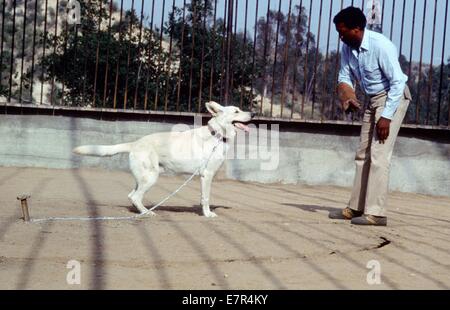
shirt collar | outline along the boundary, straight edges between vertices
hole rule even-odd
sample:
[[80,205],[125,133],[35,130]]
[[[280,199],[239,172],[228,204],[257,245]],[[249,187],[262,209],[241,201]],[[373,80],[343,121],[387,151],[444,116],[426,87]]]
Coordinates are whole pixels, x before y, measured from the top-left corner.
[[363,51],[368,51],[369,49],[369,44],[370,30],[366,29],[365,29],[362,42],[360,48],[359,47],[359,52]]

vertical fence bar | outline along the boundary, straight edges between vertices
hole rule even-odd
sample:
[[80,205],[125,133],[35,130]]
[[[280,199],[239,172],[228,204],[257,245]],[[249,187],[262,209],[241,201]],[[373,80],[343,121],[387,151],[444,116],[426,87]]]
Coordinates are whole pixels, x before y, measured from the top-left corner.
[[227,81],[228,91],[226,92],[228,100],[226,101],[226,105],[233,104],[233,76],[234,78],[233,61],[234,61],[233,54],[231,50],[235,38],[236,28],[233,29],[233,25],[236,26],[233,21],[234,20],[237,24],[237,7],[239,0],[230,0],[230,4],[231,12],[228,16],[229,16],[228,40],[227,51],[227,60],[228,58],[227,67],[227,77],[228,75]]
[[[113,109],[117,109],[117,96],[118,86],[119,74],[120,64],[121,52],[121,48],[117,57],[117,58],[115,82],[114,90],[113,105]],[[121,45],[122,41],[122,28],[123,8],[123,0],[121,0],[119,23],[118,30],[119,28],[119,46]]]
[[237,25],[238,19],[237,21],[238,13],[237,15],[238,9],[239,0],[234,0],[236,1],[234,7],[233,13],[234,19],[234,31],[233,28],[233,19],[231,19],[232,24],[230,40],[230,61],[229,60],[230,66],[229,64],[230,68],[229,70],[230,74],[230,84],[229,89],[231,93],[231,102],[233,102],[234,80],[234,57],[235,59],[234,49],[231,49],[231,45],[232,46],[238,42],[236,42],[237,32]]
[[437,5],[437,0],[435,0],[433,26],[432,42],[431,46],[430,65],[428,79],[429,79],[427,97],[427,104],[426,125],[429,125],[429,121],[431,106],[432,108],[431,101],[431,97],[433,81],[433,65],[434,49],[435,37],[436,27]]
[[[47,14],[48,4],[48,0],[45,0],[44,19],[43,46],[43,54],[42,59],[46,58],[45,57],[46,46],[47,28]],[[40,101],[41,106],[43,102],[43,95],[44,75],[44,65],[42,62],[41,67],[41,86]]]
[[426,12],[427,4],[427,0],[425,0],[424,5],[423,15],[422,24],[422,29],[421,46],[420,53],[419,70],[419,74],[417,90],[418,97],[416,109],[416,124],[419,124],[420,118],[419,112],[420,112],[421,95],[420,91],[421,85],[422,72],[423,56],[423,49],[425,30]]
[[[63,34],[65,30],[64,40],[63,53],[63,55],[66,55],[67,51],[67,47],[69,32],[69,24],[67,14],[65,16],[65,29],[63,32]],[[65,91],[65,82],[66,70],[66,66],[63,66],[63,72],[61,84],[62,84],[61,91],[61,100],[60,105],[64,105]]]
[[204,60],[205,39],[205,36],[207,31],[206,27],[207,11],[207,0],[205,0],[204,4],[203,25],[203,31],[201,41],[202,48],[201,49],[201,57],[200,62],[201,60],[200,71],[199,90],[197,108],[197,112],[199,113],[201,112],[202,102],[202,96],[203,80]]
[[231,45],[233,33],[233,28],[234,0],[229,0],[227,26],[226,52],[226,58],[225,81],[225,86],[224,101],[225,105],[229,105],[230,101],[229,96],[231,77]]
[[233,45],[234,35],[233,26],[234,24],[232,19],[236,20],[237,14],[235,14],[237,8],[238,7],[234,5],[240,0],[228,0],[228,8],[229,12],[227,22],[228,20],[227,33],[226,55],[225,76],[226,83],[225,86],[225,96],[224,101],[225,105],[232,104],[232,100],[233,96],[233,54],[231,48]]
[[[83,48],[82,52],[84,56],[84,77],[83,81],[82,100],[82,104],[83,104],[87,101],[86,98],[86,83],[88,75],[87,66],[89,56],[89,52],[90,52],[86,46],[87,44],[89,47],[90,42],[89,42],[84,38],[87,33],[88,29],[87,28],[85,24],[84,31],[81,27],[83,39]],[[92,0],[88,0],[88,3],[86,9],[86,12],[91,5]],[[80,26],[83,27],[83,24]]]
[[[415,26],[416,0],[414,0],[413,9],[413,15],[412,24],[411,35],[410,50],[409,65],[408,72],[408,76],[411,76],[412,68],[412,61],[414,37],[415,30],[414,32]],[[411,79],[409,79],[410,84],[409,86],[412,90],[412,84],[413,86]],[[416,98],[416,102],[417,104],[417,100]]]
[[112,18],[113,0],[110,0],[109,13],[108,29],[108,33],[107,35],[108,37],[106,49],[107,50],[106,55],[106,61],[104,77],[104,83],[103,96],[102,107],[105,108],[105,105],[108,91],[108,87],[109,67],[109,56],[110,52],[109,49],[111,38],[111,32]]
[[391,24],[390,35],[390,39],[392,42],[393,32],[394,19],[395,13],[395,0],[393,0],[391,16]]
[[211,42],[212,46],[210,47],[211,49],[211,62],[210,75],[209,96],[209,101],[211,101],[212,100],[213,86],[214,70],[215,66],[215,55],[214,51],[215,51],[216,31],[216,27],[217,7],[217,0],[215,0],[214,5],[214,10],[212,34],[212,38]]
[[[57,46],[58,26],[59,3],[59,0],[56,0],[56,10],[55,23],[54,42],[53,56],[55,57],[56,55]],[[53,59],[52,66],[52,74],[51,78],[52,82],[51,83],[50,102],[51,105],[55,105],[53,100],[54,96],[55,80],[55,59]]]
[[227,31],[228,27],[227,26],[229,10],[229,5],[228,0],[224,0],[224,9],[222,37],[221,50],[221,56],[220,77],[219,81],[220,85],[220,102],[222,103],[224,100],[225,76],[226,77],[225,71],[226,69],[226,64],[225,60],[226,54],[227,40],[228,36],[227,35]]
[[268,46],[267,42],[268,40],[270,13],[270,0],[268,0],[267,12],[266,19],[266,26],[264,36],[264,42],[263,63],[263,67],[262,65],[263,73],[263,90],[261,98],[260,112],[261,116],[263,114],[263,110],[264,100],[266,94],[267,88],[267,74],[266,65],[267,65],[266,61],[268,50]]
[[324,75],[323,82],[324,84],[322,90],[322,95],[321,116],[321,121],[323,121],[324,117],[325,96],[327,84],[328,63],[329,49],[330,37],[331,29],[332,19],[333,1],[330,1],[329,21],[328,28],[327,43],[325,61]]
[[[159,92],[160,72],[161,63],[160,59],[158,63],[157,71],[156,84],[156,90],[154,104],[154,109],[156,112],[157,108],[159,99]],[[160,44],[159,48],[162,54],[163,46],[162,44],[163,40],[163,30],[164,22],[165,6],[166,0],[163,0],[162,7],[161,21],[160,30],[160,39],[159,37]]]
[[141,1],[141,6],[140,23],[139,28],[138,43],[137,54],[139,65],[137,74],[136,79],[134,96],[133,103],[133,109],[136,110],[137,108],[137,101],[139,84],[140,74],[141,74],[142,62],[143,60],[141,56],[142,40],[143,21],[144,19],[144,0]]
[[[337,92],[337,85],[338,75],[340,68],[339,62],[340,56],[340,39],[338,35],[337,42],[336,58],[335,65],[335,71],[334,80],[336,85],[333,85],[333,87],[332,104],[331,102],[332,108],[331,119],[335,119],[336,98]],[[342,11],[343,7],[343,0],[341,0],[340,8]]]
[[[445,50],[446,39],[446,35],[448,20],[447,22],[448,12],[448,5],[449,1],[447,0],[446,1],[445,14],[444,21],[443,40],[441,57],[440,76],[439,89],[438,100],[437,123],[438,127],[440,125],[441,111],[442,95],[443,77]],[[449,118],[449,122],[448,126],[450,127],[450,116]],[[449,114],[450,112],[450,103],[449,105]]]
[[405,12],[406,0],[403,0],[402,16],[401,29],[400,36],[401,34],[400,43],[399,55],[402,55],[403,37],[404,28],[405,16]]
[[[33,93],[34,79],[35,58],[36,39],[37,29],[37,18],[38,0],[35,0],[34,12],[33,33],[32,54],[31,63],[30,84],[30,97],[31,103],[34,103]],[[1,63],[0,66],[1,68]]]
[[[282,92],[281,96],[280,109],[280,116],[282,119],[283,115],[283,110],[285,98],[285,89],[287,73],[287,62],[289,46],[290,42],[291,22],[291,18],[292,0],[289,1],[288,18],[288,22],[285,41],[284,52],[283,60],[284,66],[283,65],[282,83],[281,90]],[[292,103],[291,106],[292,108]]]
[[[149,33],[149,41],[150,39],[148,46],[149,46],[148,53],[148,59],[149,63],[151,62],[151,58],[152,56],[151,52],[151,48],[153,36],[153,22],[154,14],[155,0],[152,0],[151,18],[150,22]],[[150,76],[150,70],[148,70],[146,76],[145,88],[144,97],[144,110],[147,110],[148,106],[148,87]]]
[[154,14],[155,4],[155,0],[152,0],[151,18],[150,25],[150,30],[154,31],[153,30],[154,20]]
[[317,76],[318,58],[320,43],[321,25],[323,6],[323,0],[321,0],[320,3],[320,9],[319,14],[317,42],[315,54],[314,67],[314,71],[312,79],[313,80],[312,101],[312,105],[311,118],[314,119],[314,111],[316,96],[316,83],[318,79]]
[[[172,61],[171,63],[172,58],[173,40],[173,30],[171,26],[170,30],[169,49],[169,56],[167,69],[166,76],[166,87],[165,96],[164,107],[164,111],[167,112],[168,106],[168,100],[169,86],[171,73],[171,69]],[[174,14],[175,10],[175,0],[173,0],[172,5],[172,14]]]
[[202,104],[201,106],[202,101],[202,97],[203,77],[203,69],[205,54],[205,44],[206,22],[206,16],[207,10],[206,8],[207,4],[207,0],[205,0],[204,4],[203,13],[203,23],[201,19],[202,17],[200,12],[200,23],[202,26],[201,30],[202,28],[201,44],[202,46],[200,54],[200,78],[198,82],[199,84],[197,107],[197,113],[201,113]]
[[17,6],[16,0],[13,0],[13,14],[12,35],[11,47],[10,66],[9,87],[8,98],[8,102],[11,102],[12,92],[12,85],[13,79],[12,81],[13,76],[14,64],[14,54],[15,42],[16,22],[16,4]]
[[229,3],[228,5],[228,0],[224,0],[224,13],[223,26],[222,35],[221,42],[222,40],[221,49],[221,55],[220,60],[221,58],[220,76],[219,80],[220,88],[220,100],[221,104],[223,102],[223,98],[224,92],[223,93],[224,85],[224,75],[225,52],[227,44],[226,37],[227,39],[227,23],[229,10],[228,9]]
[[278,44],[279,34],[281,15],[281,0],[279,0],[279,6],[277,15],[276,20],[277,18],[277,23],[275,43],[275,51],[274,60],[272,68],[272,81],[271,94],[271,98],[270,105],[271,103],[270,114],[271,118],[273,115],[273,110],[275,91],[276,70],[278,54]]
[[[2,29],[1,33],[0,50],[0,90],[2,87],[2,82],[3,64],[3,58],[4,40],[4,36],[6,13],[6,0],[3,0],[2,5]],[[6,106],[6,101],[5,104]]]
[[[363,106],[357,113],[359,122],[360,121],[363,119],[365,107],[368,106],[368,97],[366,93],[364,92],[363,91],[364,95],[363,94],[364,98]],[[364,0],[363,0],[361,9],[364,11]],[[353,120],[352,121],[353,123]]]
[[99,6],[99,19],[98,23],[99,23],[98,27],[97,36],[96,57],[95,71],[94,75],[93,96],[92,103],[92,107],[96,107],[96,101],[97,95],[96,97],[97,85],[98,72],[99,62],[100,42],[100,35],[102,19],[103,1],[101,0]]
[[290,118],[292,119],[293,117],[294,109],[295,111],[297,97],[296,96],[297,86],[296,88],[297,81],[297,77],[298,61],[301,56],[302,52],[301,50],[303,42],[299,42],[299,38],[301,38],[301,32],[299,35],[298,31],[300,30],[301,26],[301,20],[303,8],[303,0],[300,0],[299,11],[297,18],[296,35],[296,48],[294,54],[294,69],[293,80],[292,85],[293,85],[292,89],[293,93],[292,98],[292,105]]
[[131,45],[133,44],[132,40],[133,34],[133,27],[134,7],[134,0],[132,0],[129,28],[129,37],[127,57],[127,62],[125,80],[125,86],[124,95],[123,108],[125,111],[127,107],[128,95],[128,91],[129,71],[130,61]]
[[229,62],[228,53],[228,44],[230,37],[230,16],[232,13],[232,5],[231,0],[227,0],[225,3],[226,9],[226,13],[224,19],[224,29],[223,36],[224,38],[222,48],[223,48],[222,53],[222,68],[221,72],[223,76],[222,77],[223,99],[223,103],[228,106],[228,60]]
[[384,20],[385,4],[385,0],[383,0],[382,4],[381,17],[381,30],[382,34],[383,32],[384,26],[383,28]]
[[25,50],[25,44],[26,34],[27,8],[28,0],[24,0],[24,10],[22,39],[22,45],[21,64],[19,94],[19,103],[22,103],[22,97],[23,77],[24,66]]
[[[247,31],[248,11],[248,0],[246,0],[245,3],[245,12],[244,31],[244,36],[243,47],[244,53],[242,61],[245,65],[247,62],[247,51],[246,47],[247,43]],[[239,105],[240,109],[243,109],[243,102],[244,86],[243,88],[244,80],[244,70],[241,75],[240,94],[240,100]]]
[[181,85],[181,76],[182,72],[183,54],[184,38],[185,30],[185,25],[186,21],[185,20],[186,0],[184,0],[183,5],[183,11],[182,20],[183,22],[181,31],[182,38],[181,36],[180,51],[180,63],[178,71],[177,90],[176,111],[178,112],[180,111],[179,106],[180,101]]
[[250,108],[253,108],[253,101],[254,97],[253,96],[254,90],[254,86],[255,72],[256,52],[257,31],[258,25],[259,2],[259,1],[260,0],[256,0],[255,17],[254,26],[253,41],[253,45],[252,50],[253,48],[252,55],[252,75],[250,89],[250,93],[252,97],[252,100],[250,104]]
[[197,16],[196,15],[197,6],[195,2],[193,1],[192,0],[191,4],[193,7],[192,27],[192,31],[191,35],[192,35],[190,65],[190,72],[189,85],[188,106],[188,112],[191,112],[192,89],[193,79],[193,69],[195,53],[195,29],[197,21],[196,20]]
[[[74,47],[73,50],[74,50],[73,55],[73,59],[75,60],[73,64],[73,69],[74,71],[78,69],[78,62],[77,58],[78,46],[78,24],[75,24],[75,28],[74,33],[75,31],[75,36],[73,46]],[[69,105],[73,104],[74,103],[70,102]],[[81,25],[80,26],[81,28]]]
[[304,74],[304,91],[302,100],[301,115],[302,120],[304,117],[304,111],[305,99],[310,96],[306,94],[309,93],[308,80],[308,62],[309,48],[310,30],[311,24],[312,4],[312,0],[310,0],[310,6],[308,20],[307,42],[306,47],[305,53]]

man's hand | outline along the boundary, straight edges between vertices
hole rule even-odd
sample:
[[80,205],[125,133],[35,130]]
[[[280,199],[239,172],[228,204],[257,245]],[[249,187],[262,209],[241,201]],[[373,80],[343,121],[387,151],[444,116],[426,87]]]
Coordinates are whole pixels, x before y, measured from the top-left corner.
[[353,88],[349,84],[342,82],[338,84],[337,89],[338,98],[341,104],[343,110],[347,113],[351,112],[355,112],[359,110],[361,106],[358,100],[357,100],[355,92]]
[[385,140],[387,139],[389,135],[390,125],[391,120],[386,118],[381,117],[377,123],[376,128],[378,136],[380,143],[384,144]]
[[344,101],[342,105],[345,112],[347,113],[352,112],[356,112],[360,110],[361,106],[359,102],[355,99],[349,99],[345,101]]

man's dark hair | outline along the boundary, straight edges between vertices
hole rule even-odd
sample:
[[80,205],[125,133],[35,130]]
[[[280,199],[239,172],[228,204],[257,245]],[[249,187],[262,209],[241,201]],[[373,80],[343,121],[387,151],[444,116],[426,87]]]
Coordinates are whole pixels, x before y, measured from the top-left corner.
[[343,23],[347,28],[352,29],[359,28],[362,30],[364,30],[366,26],[367,22],[367,20],[364,14],[361,10],[361,9],[351,6],[342,10],[334,17],[333,21],[335,25],[338,25],[339,23]]

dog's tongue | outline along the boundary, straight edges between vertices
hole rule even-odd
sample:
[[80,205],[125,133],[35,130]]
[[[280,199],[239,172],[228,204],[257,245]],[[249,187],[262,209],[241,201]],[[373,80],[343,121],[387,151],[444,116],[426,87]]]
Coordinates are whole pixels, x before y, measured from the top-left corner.
[[248,126],[242,123],[237,122],[234,124],[235,126],[236,127],[245,131],[245,132],[249,132],[250,130]]

